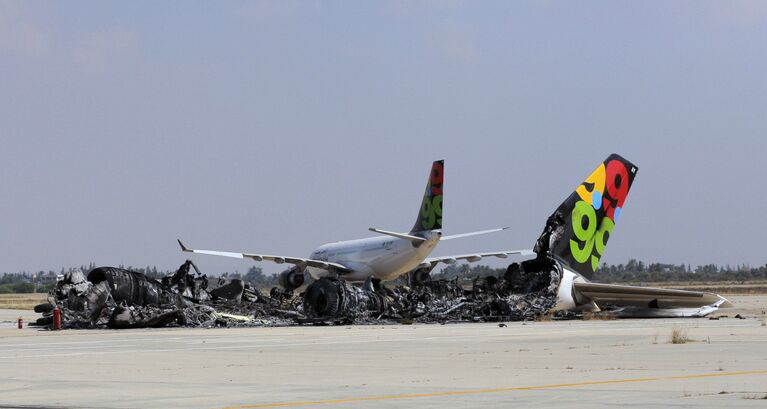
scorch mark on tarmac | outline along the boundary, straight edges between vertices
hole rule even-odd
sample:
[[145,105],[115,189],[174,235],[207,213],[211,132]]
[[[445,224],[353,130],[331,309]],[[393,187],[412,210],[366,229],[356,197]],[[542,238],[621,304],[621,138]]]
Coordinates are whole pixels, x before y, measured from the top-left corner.
[[347,403],[371,401],[382,401],[400,399],[408,399],[465,395],[471,395],[495,393],[530,390],[552,389],[574,387],[628,383],[650,382],[657,381],[707,378],[752,375],[767,375],[767,370],[752,371],[726,372],[665,377],[652,377],[596,381],[517,387],[455,391],[427,393],[358,397],[311,401],[304,401],[262,404],[239,406],[230,406],[222,409],[247,409],[300,406]]

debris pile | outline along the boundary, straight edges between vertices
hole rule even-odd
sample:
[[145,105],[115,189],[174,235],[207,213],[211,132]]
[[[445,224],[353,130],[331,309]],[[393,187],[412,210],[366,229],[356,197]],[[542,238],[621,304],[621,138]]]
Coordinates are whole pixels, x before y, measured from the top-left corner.
[[330,321],[359,323],[408,322],[438,323],[464,321],[511,321],[534,320],[549,312],[556,305],[556,296],[561,278],[561,271],[556,263],[538,260],[530,260],[520,264],[512,263],[503,278],[491,276],[475,279],[467,289],[457,279],[428,281],[416,286],[400,286],[390,289],[370,280],[360,287],[338,279],[326,278],[317,281],[308,287],[303,298],[304,310],[308,321]]
[[[48,302],[36,306],[35,311],[44,315],[34,323],[40,326],[50,326],[53,321],[53,308],[58,307],[61,312],[62,328],[130,328],[180,326],[206,327],[240,325],[285,325],[293,322],[281,317],[278,309],[271,308],[275,304],[269,297],[261,297],[255,289],[238,279],[217,279],[210,283],[206,275],[200,273],[191,261],[187,260],[174,275],[157,280],[148,277],[141,273],[113,267],[101,267],[91,270],[86,276],[78,270],[65,274],[48,296]],[[269,322],[256,318],[268,314]],[[190,273],[190,267],[194,267],[195,273]]]
[[547,259],[536,259],[510,265],[503,277],[489,276],[475,279],[467,286],[457,280],[420,280],[418,285],[388,288],[376,280],[370,280],[359,286],[334,277],[323,278],[313,282],[301,294],[279,287],[273,288],[267,297],[240,279],[208,279],[189,259],[172,275],[156,280],[137,272],[111,267],[97,267],[85,275],[80,271],[68,272],[49,294],[48,302],[35,307],[35,311],[44,314],[35,324],[49,327],[53,320],[53,308],[60,308],[63,328],[132,328],[178,326],[201,327],[226,326],[282,326],[311,323],[440,323],[462,321],[505,321],[534,320],[549,312],[556,303],[556,296],[562,274],[559,265]]

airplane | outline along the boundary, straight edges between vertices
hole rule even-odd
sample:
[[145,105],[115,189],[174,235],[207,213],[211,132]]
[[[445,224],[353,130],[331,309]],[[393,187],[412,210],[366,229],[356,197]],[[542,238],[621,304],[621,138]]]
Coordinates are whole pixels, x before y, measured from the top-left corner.
[[[532,255],[532,250],[513,250],[475,253],[438,257],[428,257],[441,241],[502,231],[509,228],[507,227],[450,235],[442,235],[443,213],[443,203],[444,159],[433,162],[427,181],[427,185],[415,223],[408,233],[403,233],[369,227],[369,230],[382,236],[324,244],[315,249],[307,258],[260,254],[191,249],[178,240],[182,251],[187,252],[244,259],[248,258],[258,261],[269,261],[279,264],[287,263],[295,266],[280,273],[279,282],[286,290],[295,290],[304,283],[304,270],[315,279],[331,276],[354,282],[370,280],[393,280],[403,274],[414,270],[431,268],[439,263],[452,264],[460,260],[475,262],[487,257],[507,258],[511,255]],[[429,278],[420,273],[420,280]]]
[[557,294],[557,303],[551,311],[572,310],[597,312],[605,308],[618,317],[702,317],[720,308],[733,307],[728,300],[716,294],[704,292],[597,283],[590,281],[598,267],[607,243],[620,216],[638,169],[635,165],[617,154],[610,154],[565,200],[548,219],[544,229],[533,249],[537,258],[509,265],[506,275],[507,280],[518,280],[542,273],[558,274],[560,278]]

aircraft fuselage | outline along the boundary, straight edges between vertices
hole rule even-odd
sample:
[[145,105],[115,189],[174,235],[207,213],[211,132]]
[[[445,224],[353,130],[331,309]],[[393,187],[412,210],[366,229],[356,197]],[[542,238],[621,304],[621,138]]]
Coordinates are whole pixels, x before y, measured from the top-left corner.
[[[414,269],[426,259],[434,249],[439,241],[441,233],[437,231],[430,231],[423,234],[426,241],[415,243],[409,240],[386,236],[368,238],[324,244],[311,253],[310,258],[340,264],[352,270],[352,272],[344,275],[344,279],[354,281],[363,281],[370,277],[383,280],[389,280],[397,278],[398,276]],[[319,268],[307,267],[307,271],[316,279],[329,275],[328,271]]]

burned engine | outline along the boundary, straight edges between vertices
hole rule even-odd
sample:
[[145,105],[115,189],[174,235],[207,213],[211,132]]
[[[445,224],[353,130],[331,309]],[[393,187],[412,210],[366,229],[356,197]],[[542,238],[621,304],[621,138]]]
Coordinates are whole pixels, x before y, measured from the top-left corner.
[[158,282],[149,279],[143,274],[123,269],[111,267],[100,267],[92,270],[88,273],[87,281],[97,287],[100,283],[105,282],[110,290],[109,293],[112,299],[115,303],[123,303],[128,306],[139,305],[155,305],[171,303],[171,298],[175,298],[169,293],[163,290],[162,286]]
[[356,286],[348,282],[334,278],[322,278],[309,285],[304,293],[303,300],[304,313],[309,318],[342,318],[352,321],[359,317],[366,316],[379,316],[387,311],[390,298],[384,293],[374,287],[369,280],[364,286]]
[[360,287],[335,278],[323,278],[312,283],[306,290],[303,298],[304,312],[307,317],[320,320],[348,320],[354,322],[376,320],[411,320],[420,322],[473,321],[498,321],[531,320],[549,312],[557,304],[557,294],[562,275],[561,265],[548,258],[540,258],[520,263],[512,263],[502,277],[489,276],[478,278],[468,285],[462,284],[457,280],[410,280],[413,286],[400,286],[389,289],[370,280]]

